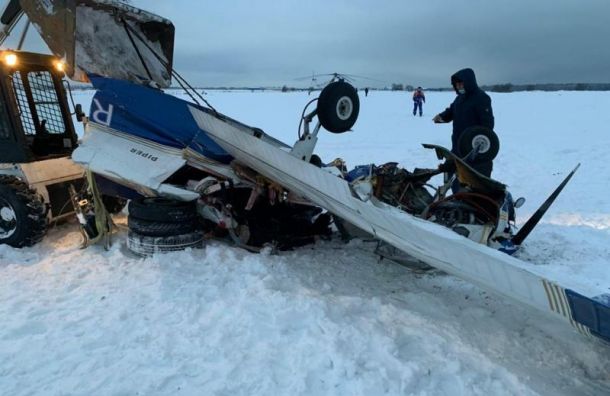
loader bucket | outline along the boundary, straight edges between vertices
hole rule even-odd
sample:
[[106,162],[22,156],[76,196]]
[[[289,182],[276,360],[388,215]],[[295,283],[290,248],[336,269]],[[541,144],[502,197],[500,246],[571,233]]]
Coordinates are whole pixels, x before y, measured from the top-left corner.
[[171,21],[134,7],[112,0],[20,0],[21,7],[54,54],[64,59],[66,63],[66,73],[72,80],[88,82],[88,73],[122,80],[126,80],[141,84],[153,81],[161,87],[170,86],[173,54],[174,27]]

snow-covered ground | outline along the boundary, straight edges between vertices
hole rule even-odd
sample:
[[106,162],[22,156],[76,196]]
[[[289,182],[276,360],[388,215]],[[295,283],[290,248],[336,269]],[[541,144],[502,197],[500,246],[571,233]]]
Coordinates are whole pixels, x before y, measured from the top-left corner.
[[[395,394],[434,395],[610,395],[610,348],[584,338],[565,325],[450,276],[438,273],[416,274],[395,263],[377,260],[369,242],[353,241],[346,245],[336,240],[276,255],[250,253],[214,242],[202,249],[139,259],[125,252],[122,230],[109,252],[97,246],[79,250],[80,237],[74,223],[55,227],[40,245],[20,250],[0,245],[0,395],[24,395],[315,394],[360,395]],[[519,253],[532,270],[568,285],[575,284],[600,292],[610,293],[610,203],[606,191],[610,178],[606,160],[610,137],[604,127],[610,123],[610,93],[567,92],[491,94],[502,147],[492,176],[508,184],[513,195],[529,199],[517,214],[522,224],[578,162],[583,165]],[[398,161],[407,168],[437,166],[434,152],[421,148],[420,143],[450,144],[451,125],[434,125],[430,119],[452,101],[452,93],[428,93],[424,117],[412,117],[409,93],[373,91],[361,99],[360,117],[353,132],[341,135],[321,134],[317,151],[326,162],[341,156],[350,165]],[[303,107],[312,96],[302,93],[210,91],[206,97],[216,109],[292,144]],[[75,100],[87,106],[92,92],[76,92]]]

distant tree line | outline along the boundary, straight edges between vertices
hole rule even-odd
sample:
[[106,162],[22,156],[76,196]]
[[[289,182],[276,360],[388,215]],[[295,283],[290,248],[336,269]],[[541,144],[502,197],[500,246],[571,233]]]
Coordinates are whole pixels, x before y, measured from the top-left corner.
[[[507,93],[513,92],[532,91],[610,91],[610,83],[554,83],[532,84],[521,84],[504,83],[500,84],[484,85],[480,88],[490,92]],[[398,83],[392,83],[389,87],[377,88],[373,88],[369,87],[370,90],[391,91],[407,91],[411,92],[416,89],[413,85]],[[322,88],[298,88],[283,86],[281,92],[301,91],[317,91]],[[424,88],[428,91],[453,91],[453,87],[443,87],[441,88]],[[360,87],[357,89],[364,89],[364,87]],[[268,88],[273,90],[278,88]]]
[[[555,83],[533,84],[523,84],[501,83],[503,84],[484,85],[480,87],[486,91],[504,93],[528,91],[597,91],[610,91],[610,83]],[[428,91],[453,91],[453,88],[448,87],[446,88],[429,88]]]
[[531,91],[558,91],[562,90],[571,91],[610,91],[610,83],[558,83],[536,84],[512,84],[508,83],[506,84],[500,84],[483,86],[483,89],[493,92],[508,92]]
[[[520,84],[504,83],[502,84],[484,85],[480,87],[486,91],[504,93],[528,91],[610,91],[610,83],[557,83],[535,84]],[[324,87],[293,87],[285,85],[280,87],[260,87],[234,86],[204,87],[198,89],[209,90],[236,90],[263,91],[267,90],[272,91],[290,92],[301,91],[310,92],[319,91]],[[414,91],[415,87],[409,84],[393,83],[388,87],[379,88],[367,87],[372,91],[406,91],[410,92]],[[79,84],[74,84],[71,89],[78,90],[86,90],[91,89],[91,85]],[[443,87],[441,88],[423,88],[427,91],[453,91],[453,87]],[[364,90],[365,87],[357,87],[358,90]],[[169,89],[182,89],[178,87],[172,87]]]

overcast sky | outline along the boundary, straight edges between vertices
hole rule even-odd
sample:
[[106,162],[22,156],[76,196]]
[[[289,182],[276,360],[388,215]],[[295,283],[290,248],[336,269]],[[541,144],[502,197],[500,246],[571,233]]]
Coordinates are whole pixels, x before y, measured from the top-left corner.
[[337,72],[364,76],[381,81],[355,80],[358,86],[384,86],[394,82],[428,87],[449,86],[449,76],[459,68],[470,67],[474,69],[480,83],[610,82],[610,0],[304,0],[252,1],[226,0],[132,0],[132,4],[172,20],[176,28],[174,62],[175,69],[197,86],[246,85],[308,85],[308,80],[300,81],[294,79],[316,73]]

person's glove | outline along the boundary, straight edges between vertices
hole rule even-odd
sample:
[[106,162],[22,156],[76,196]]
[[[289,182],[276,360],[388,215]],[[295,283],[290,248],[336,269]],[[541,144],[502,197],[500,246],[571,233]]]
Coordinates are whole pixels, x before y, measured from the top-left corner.
[[441,114],[437,114],[433,119],[433,122],[436,123],[445,123],[444,119],[439,115]]

